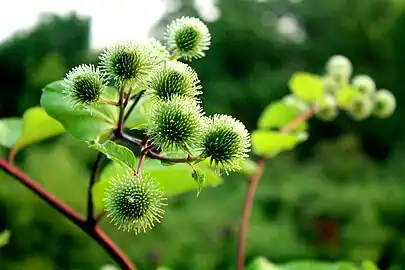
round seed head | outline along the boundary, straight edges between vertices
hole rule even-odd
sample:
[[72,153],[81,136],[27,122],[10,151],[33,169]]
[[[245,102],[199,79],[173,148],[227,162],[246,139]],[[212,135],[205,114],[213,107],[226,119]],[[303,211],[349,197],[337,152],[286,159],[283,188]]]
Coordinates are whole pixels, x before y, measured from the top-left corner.
[[164,151],[174,151],[183,150],[189,152],[196,146],[201,138],[203,115],[202,109],[198,102],[194,99],[180,96],[174,96],[168,101],[159,100],[155,103],[150,115],[149,133],[154,144],[159,147]]
[[178,61],[168,61],[159,65],[154,72],[149,76],[147,84],[148,88],[150,88],[150,92],[153,96],[166,101],[171,99],[175,95],[191,97],[201,94],[198,76],[196,72],[188,65]]
[[167,204],[164,203],[165,200],[163,191],[159,188],[151,177],[144,175],[143,177],[130,175],[120,179],[114,179],[106,191],[104,200],[105,208],[108,213],[108,216],[114,224],[124,231],[134,231],[136,235],[141,232],[145,232],[153,227],[155,223],[160,221],[164,213],[163,207]]
[[337,102],[334,96],[329,94],[325,95],[324,99],[320,102],[318,111],[316,115],[321,119],[325,121],[331,121],[335,119],[338,115],[339,111],[337,106]]
[[352,80],[352,86],[360,91],[361,93],[366,94],[374,94],[376,90],[376,86],[374,80],[370,77],[367,75],[356,75]]
[[222,169],[227,174],[232,171],[240,170],[242,165],[250,150],[251,141],[249,133],[243,123],[228,115],[215,115],[212,117],[206,119],[206,126],[202,142],[202,156],[206,158],[210,158],[210,162],[217,172],[220,173]]
[[82,65],[75,67],[70,71],[67,74],[63,84],[64,88],[62,93],[67,97],[72,100],[75,105],[91,105],[97,103],[102,93],[104,86],[105,81],[99,69],[94,67],[94,65]]
[[194,58],[200,58],[205,56],[205,51],[209,49],[211,38],[209,31],[207,27],[202,21],[197,18],[191,17],[182,17],[171,22],[168,26],[165,34],[165,38],[167,42],[169,51],[172,51],[180,56],[185,58],[186,60],[190,60]]
[[337,80],[340,81],[349,79],[351,75],[353,70],[351,61],[346,57],[341,55],[333,55],[328,61],[326,65],[326,69],[327,73]]
[[389,91],[385,89],[380,89],[382,90],[377,91],[375,97],[374,109],[373,114],[378,117],[382,118],[386,118],[392,115],[396,107],[396,100],[393,94]]
[[369,95],[361,94],[359,94],[350,106],[348,112],[350,116],[354,119],[358,121],[366,119],[368,117],[372,114],[374,106],[374,103],[372,99]]
[[154,47],[147,44],[127,41],[128,42],[120,42],[104,50],[100,56],[101,64],[101,69],[106,75],[110,79],[119,84],[141,83],[152,70],[158,61],[156,53],[153,49]]

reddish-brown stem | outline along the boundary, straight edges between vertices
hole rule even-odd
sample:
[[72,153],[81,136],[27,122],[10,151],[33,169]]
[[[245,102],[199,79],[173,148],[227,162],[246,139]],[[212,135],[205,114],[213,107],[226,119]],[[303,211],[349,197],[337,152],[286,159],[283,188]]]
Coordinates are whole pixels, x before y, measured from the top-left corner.
[[123,270],[136,270],[136,267],[105,233],[97,226],[90,226],[84,218],[80,216],[77,212],[54,196],[54,195],[47,191],[18,168],[6,160],[1,158],[0,159],[0,168],[12,176],[46,202],[51,206],[62,214],[80,228],[102,246],[119,265]]
[[121,87],[119,95],[119,101],[118,101],[120,105],[119,116],[117,130],[120,132],[122,132],[124,125],[123,127],[124,119],[125,104],[124,100],[125,88],[123,87]]
[[[250,176],[249,181],[248,187],[246,193],[240,225],[238,240],[237,257],[237,270],[244,270],[245,258],[246,239],[248,228],[250,215],[253,204],[256,189],[265,168],[268,157],[263,155],[258,162],[257,170]],[[298,125],[312,117],[316,112],[316,107],[312,106],[310,109],[297,117],[291,122],[284,127],[281,131],[283,133],[289,133],[295,130]]]
[[145,160],[147,156],[147,152],[149,151],[145,150],[147,151],[142,151],[140,157],[138,165],[136,172],[137,175],[142,174],[143,167]]
[[265,167],[267,159],[266,157],[262,157],[258,162],[258,166],[255,172],[249,180],[248,186],[244,203],[243,210],[240,227],[239,232],[238,245],[237,256],[238,260],[237,264],[238,266],[238,270],[244,270],[244,262],[245,256],[244,256],[246,241],[246,237],[250,215],[256,189]]

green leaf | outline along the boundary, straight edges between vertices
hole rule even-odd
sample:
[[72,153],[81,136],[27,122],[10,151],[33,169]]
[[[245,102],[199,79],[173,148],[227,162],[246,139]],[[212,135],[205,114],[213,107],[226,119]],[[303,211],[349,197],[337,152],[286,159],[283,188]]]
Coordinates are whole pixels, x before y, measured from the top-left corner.
[[[79,108],[73,109],[73,103],[62,95],[62,81],[56,81],[47,85],[43,90],[41,98],[41,104],[49,115],[59,121],[71,135],[73,137],[79,140],[84,140],[86,141],[95,140],[99,137],[110,134],[115,127],[118,120],[119,109],[115,106],[108,104],[101,104],[94,108],[89,109]],[[112,100],[118,100],[118,91],[113,88],[109,87],[104,90],[103,97]]]
[[[149,174],[152,178],[153,176],[163,189],[166,196],[171,196],[197,189],[197,187],[190,172],[190,165],[182,163],[171,166],[162,166],[159,160],[146,159],[143,168],[145,174]],[[120,177],[131,172],[128,169],[114,162],[112,162],[103,169],[100,177],[100,181],[95,184],[93,188],[93,199],[95,206],[101,209],[103,208],[103,199],[105,190],[108,186],[110,181],[115,177]],[[204,173],[206,178],[205,183],[205,187],[210,186],[216,186],[222,183],[222,178],[217,175],[213,170],[203,163],[198,163],[195,167],[200,169]]]
[[252,132],[252,149],[255,154],[259,155],[263,155],[273,157],[286,150],[290,150],[294,148],[298,143],[302,142],[305,138],[302,137],[301,133],[297,134],[286,134],[279,132],[273,131],[269,131],[257,130]]
[[363,270],[379,270],[377,266],[372,262],[368,260],[364,261],[363,261],[360,269]]
[[196,168],[192,167],[192,177],[195,181],[197,184],[197,197],[201,193],[205,186],[206,178],[204,173],[200,168]]
[[0,145],[8,148],[12,148],[14,146],[22,132],[23,123],[22,119],[18,118],[7,118],[5,119],[1,119],[0,122]]
[[[258,129],[270,129],[275,128],[280,129],[282,128],[294,120],[300,113],[298,109],[291,106],[282,101],[278,101],[270,104],[262,113],[258,121]],[[297,126],[295,130],[300,131],[307,130],[308,126],[307,122],[302,122]]]
[[261,256],[256,258],[248,265],[247,270],[280,270],[282,269],[273,264],[264,257]]
[[321,77],[313,74],[302,72],[296,72],[291,78],[289,82],[289,87],[293,94],[298,98],[306,102],[313,103],[320,99],[324,95],[324,91],[323,84]]
[[291,262],[286,264],[280,265],[279,264],[280,270],[357,270],[357,268],[354,263],[344,262],[339,262],[333,263],[333,262],[311,261],[299,261],[295,262]]
[[11,232],[8,230],[6,230],[0,233],[0,248],[8,244],[10,240],[11,236]]
[[338,90],[335,95],[336,97],[337,102],[339,106],[344,107],[350,105],[354,101],[356,97],[359,92],[358,89],[354,88],[350,86],[348,86]]
[[136,159],[132,151],[126,147],[121,145],[119,145],[114,142],[110,140],[107,141],[101,144],[97,142],[93,141],[89,142],[89,147],[98,151],[106,155],[106,157],[113,161],[114,161],[122,166],[126,166],[130,169],[136,168],[135,167],[136,163]]
[[[148,113],[153,105],[153,101],[152,101],[151,97],[144,95],[139,101],[136,105],[134,109],[131,113],[125,124],[126,127],[130,129],[144,129],[147,127],[148,121]],[[134,102],[132,100],[128,107]]]
[[65,132],[64,128],[59,122],[52,118],[47,114],[43,108],[39,107],[34,107],[29,109],[24,113],[23,118],[23,123],[22,132],[15,144],[14,148],[16,152],[22,148],[30,144],[55,136],[59,135]]

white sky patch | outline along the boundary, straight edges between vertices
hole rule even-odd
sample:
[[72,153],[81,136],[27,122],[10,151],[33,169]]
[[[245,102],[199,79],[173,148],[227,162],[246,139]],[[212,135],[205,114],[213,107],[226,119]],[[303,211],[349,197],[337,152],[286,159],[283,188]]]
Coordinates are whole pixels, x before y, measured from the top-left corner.
[[91,48],[101,48],[110,45],[118,40],[133,39],[146,39],[150,29],[157,20],[164,14],[165,10],[164,0],[116,0],[112,1],[94,0],[71,0],[67,1],[49,0],[10,0],[0,10],[0,42],[12,36],[15,31],[20,30],[28,29],[35,25],[41,13],[50,12],[60,14],[65,14],[75,10],[80,15],[85,15],[91,17],[92,21],[91,38]]

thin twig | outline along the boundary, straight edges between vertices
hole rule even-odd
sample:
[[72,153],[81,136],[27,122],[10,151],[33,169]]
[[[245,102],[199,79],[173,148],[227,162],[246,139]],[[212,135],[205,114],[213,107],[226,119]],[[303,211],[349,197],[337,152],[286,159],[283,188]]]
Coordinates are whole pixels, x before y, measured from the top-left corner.
[[142,148],[142,146],[143,144],[141,139],[137,138],[134,137],[127,134],[123,132],[119,135],[118,139],[119,138],[123,140],[131,143],[137,145],[137,146]]
[[113,105],[118,107],[119,105],[120,107],[120,103],[116,101],[105,98],[100,98],[101,101],[108,104]]
[[125,114],[124,118],[124,122],[128,119],[135,107],[138,103],[145,92],[145,90],[143,90],[141,91],[135,95],[133,103],[131,105]]
[[140,157],[138,165],[136,172],[136,175],[141,175],[142,173],[144,163],[147,156],[148,151],[142,151]]
[[125,107],[124,106],[124,100],[125,88],[123,87],[120,88],[119,99],[120,108],[119,113],[119,117],[118,121],[117,130],[120,132],[122,132],[123,128],[123,123]]
[[100,223],[103,218],[107,215],[107,212],[105,211],[103,211],[99,213],[95,218],[95,223],[98,224]]
[[[249,220],[252,207],[257,186],[260,180],[267,162],[268,158],[267,156],[262,156],[258,162],[258,166],[255,172],[250,177],[248,186],[244,202],[243,210],[241,219],[238,239],[237,258],[237,270],[244,270],[245,258],[246,237],[247,235]],[[310,109],[297,117],[291,122],[284,127],[281,132],[287,134],[295,130],[298,125],[315,115],[316,111],[316,107],[312,106]]]
[[237,256],[238,260],[237,264],[238,266],[237,270],[243,270],[244,268],[245,252],[246,238],[248,227],[249,220],[254,198],[256,189],[259,181],[262,175],[267,161],[267,157],[263,157],[258,161],[258,166],[255,172],[249,180],[249,184],[247,190],[245,199],[243,209],[239,233],[238,244]]
[[151,159],[156,159],[167,162],[176,163],[188,163],[199,159],[199,156],[195,156],[189,155],[187,157],[183,158],[173,158],[165,156],[152,150],[151,149],[148,153],[148,157],[153,158]]
[[104,249],[118,264],[123,270],[136,270],[136,267],[108,236],[97,226],[89,226],[85,219],[73,209],[61,201],[54,195],[47,191],[18,168],[4,159],[0,158],[0,168],[12,176],[55,209],[71,221],[91,237],[104,248]]
[[94,226],[96,223],[96,221],[94,217],[94,205],[93,200],[92,191],[94,184],[98,181],[100,173],[101,166],[104,158],[104,155],[100,152],[99,152],[93,166],[91,177],[89,182],[87,198],[87,221],[89,224]]

